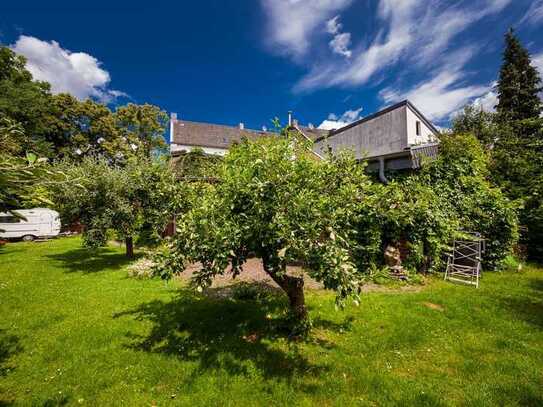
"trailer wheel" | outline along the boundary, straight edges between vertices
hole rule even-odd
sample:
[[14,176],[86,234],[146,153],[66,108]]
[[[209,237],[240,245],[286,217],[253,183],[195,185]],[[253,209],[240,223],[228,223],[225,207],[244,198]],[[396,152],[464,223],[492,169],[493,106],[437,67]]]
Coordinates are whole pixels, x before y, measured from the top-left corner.
[[26,242],[30,242],[35,240],[35,236],[31,235],[24,235],[22,238],[22,240]]

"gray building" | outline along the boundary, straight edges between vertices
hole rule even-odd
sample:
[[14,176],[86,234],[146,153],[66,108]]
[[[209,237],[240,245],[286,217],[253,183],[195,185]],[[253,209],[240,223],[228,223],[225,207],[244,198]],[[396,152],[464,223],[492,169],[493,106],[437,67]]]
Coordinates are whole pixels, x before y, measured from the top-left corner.
[[358,160],[367,160],[369,170],[380,170],[384,174],[384,170],[401,170],[418,168],[424,156],[433,157],[437,152],[437,136],[439,132],[435,127],[413,104],[406,100],[387,108],[341,128],[332,130],[327,134],[315,139],[314,150],[321,155],[325,155],[328,150],[335,152],[342,150],[351,150]]
[[[379,170],[383,181],[385,170],[401,170],[418,168],[423,157],[431,157],[437,154],[437,136],[439,132],[429,120],[408,101],[406,100],[338,129],[326,130],[300,126],[289,114],[289,125],[314,143],[314,152],[319,156],[325,156],[328,150],[335,152],[347,149],[352,151],[358,160],[367,160],[369,170]],[[242,123],[238,126],[228,126],[180,120],[173,113],[170,124],[170,151],[173,156],[201,147],[206,154],[224,155],[232,144],[241,141],[244,137],[250,140],[265,136],[277,136],[277,133],[246,129]]]

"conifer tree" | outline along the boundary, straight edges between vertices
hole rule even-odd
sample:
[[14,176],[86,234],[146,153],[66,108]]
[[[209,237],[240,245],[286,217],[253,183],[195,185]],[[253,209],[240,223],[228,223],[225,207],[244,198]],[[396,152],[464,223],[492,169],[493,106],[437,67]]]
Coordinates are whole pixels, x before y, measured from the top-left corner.
[[543,88],[541,86],[541,79],[536,69],[531,64],[530,53],[521,45],[512,28],[505,34],[505,47],[503,55],[503,62],[500,71],[497,88],[499,101],[496,107],[502,119],[511,120],[520,120],[539,117],[541,110],[541,101],[538,94]]

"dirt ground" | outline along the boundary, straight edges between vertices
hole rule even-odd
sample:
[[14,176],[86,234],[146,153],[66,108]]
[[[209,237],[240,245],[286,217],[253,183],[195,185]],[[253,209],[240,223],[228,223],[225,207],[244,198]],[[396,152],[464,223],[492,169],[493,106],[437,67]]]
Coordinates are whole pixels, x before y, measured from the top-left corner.
[[[232,277],[232,273],[230,267],[224,275],[216,276],[213,281],[211,288],[223,287],[240,282],[255,282],[260,283],[274,287],[279,288],[276,283],[272,280],[264,270],[260,259],[256,258],[251,258],[244,264],[242,272],[234,279]],[[304,276],[305,288],[314,289],[323,289],[323,285],[312,279],[306,274]],[[178,277],[184,280],[189,280],[192,276],[194,272],[198,269],[199,265],[195,264],[190,266],[182,273]],[[287,274],[292,275],[299,275],[303,272],[302,267],[296,266],[287,266]]]
[[[217,288],[226,287],[240,282],[257,283],[262,286],[267,286],[273,288],[279,288],[276,283],[272,280],[264,270],[260,259],[256,258],[251,258],[244,264],[243,271],[233,280],[230,267],[224,275],[216,276],[210,288]],[[410,292],[415,292],[419,291],[424,287],[421,285],[416,285],[404,284],[392,287],[368,282],[362,286],[362,293],[375,292],[385,292],[389,293]],[[304,280],[306,289],[320,290],[324,288],[322,284],[312,279],[305,273]],[[178,275],[178,278],[188,281],[199,267],[199,265],[195,264],[190,266],[182,273]],[[287,274],[294,275],[299,275],[303,273],[302,267],[298,266],[287,266]]]

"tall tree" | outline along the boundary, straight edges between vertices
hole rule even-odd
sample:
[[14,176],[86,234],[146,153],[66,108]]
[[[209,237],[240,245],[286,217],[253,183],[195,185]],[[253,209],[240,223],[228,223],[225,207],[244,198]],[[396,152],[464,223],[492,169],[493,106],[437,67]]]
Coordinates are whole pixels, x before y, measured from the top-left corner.
[[535,67],[531,66],[531,60],[530,55],[520,42],[511,28],[505,35],[505,48],[503,54],[503,62],[500,71],[497,87],[499,101],[496,107],[498,112],[503,119],[508,120],[520,120],[539,117],[541,110],[541,101],[538,94],[543,88],[541,86],[541,79]]
[[52,144],[47,140],[51,130],[49,124],[54,114],[53,107],[51,101],[50,85],[46,82],[34,81],[31,74],[25,67],[26,59],[16,54],[9,48],[0,46],[0,117],[9,118],[21,124],[26,135],[21,150],[22,155],[27,151],[34,151],[41,156],[46,155],[50,156],[53,149]]
[[150,156],[153,150],[158,149],[165,149],[167,145],[163,136],[168,120],[168,115],[158,107],[149,104],[139,105],[130,103],[125,106],[119,107],[114,114],[116,127],[118,128],[124,138],[137,147],[144,156]]

